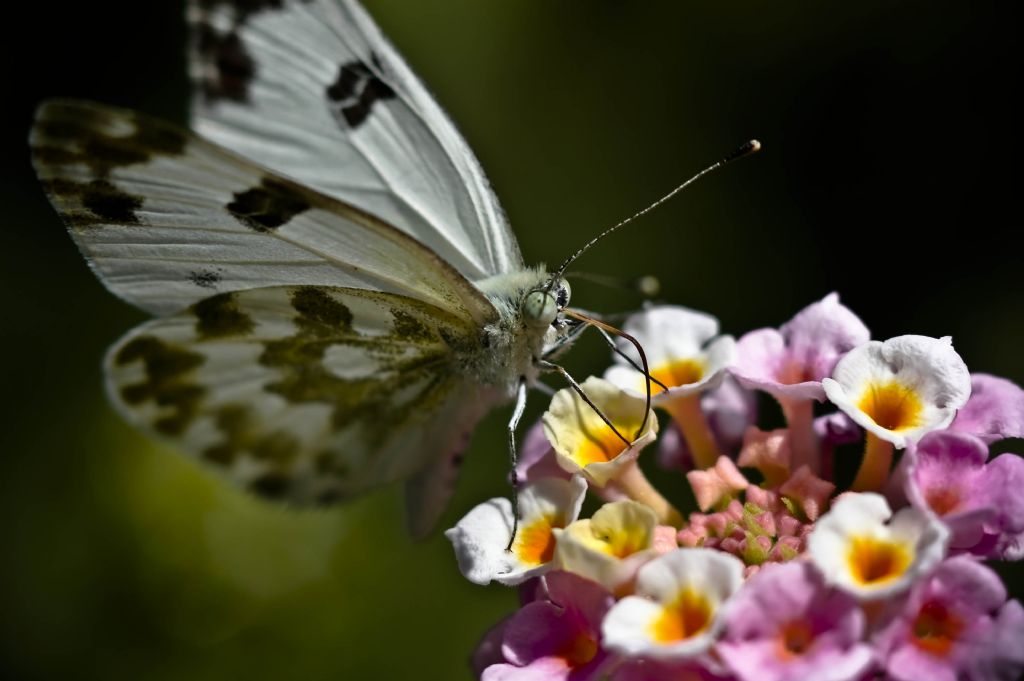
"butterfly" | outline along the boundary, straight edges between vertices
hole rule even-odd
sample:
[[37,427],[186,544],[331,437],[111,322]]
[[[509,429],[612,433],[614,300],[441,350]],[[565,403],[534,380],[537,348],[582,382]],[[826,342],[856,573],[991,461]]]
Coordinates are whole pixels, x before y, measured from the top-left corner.
[[124,418],[262,496],[301,506],[337,503],[389,482],[405,480],[411,531],[421,536],[435,524],[451,492],[461,456],[476,423],[493,407],[516,399],[515,421],[546,357],[573,340],[563,315],[570,291],[562,276],[526,266],[505,216],[475,157],[456,129],[362,7],[352,0],[189,0],[189,72],[194,85],[190,132],[136,112],[81,101],[51,100],[40,106],[30,137],[33,162],[44,189],[97,276],[116,295],[156,317],[121,338],[104,357],[105,381],[110,400]]

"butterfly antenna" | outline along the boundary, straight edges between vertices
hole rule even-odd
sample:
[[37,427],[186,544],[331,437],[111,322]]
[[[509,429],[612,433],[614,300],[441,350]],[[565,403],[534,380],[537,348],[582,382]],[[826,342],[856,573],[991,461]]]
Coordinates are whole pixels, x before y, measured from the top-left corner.
[[702,170],[667,194],[645,208],[607,229],[592,239],[562,263],[550,281],[554,282],[561,279],[569,265],[599,241],[622,227],[650,212],[707,174],[743,157],[756,153],[761,147],[760,142],[756,140],[750,140],[725,157]]
[[[650,375],[648,362],[642,346],[636,338],[625,332],[602,321],[578,311],[567,308],[563,311],[566,315],[577,319],[600,330],[622,338],[634,346],[638,353],[641,365],[641,372],[645,376],[646,400],[644,416],[641,424],[634,439],[638,437],[646,428],[651,408],[652,397],[651,392],[651,381],[654,380]],[[664,386],[659,381],[659,385]]]

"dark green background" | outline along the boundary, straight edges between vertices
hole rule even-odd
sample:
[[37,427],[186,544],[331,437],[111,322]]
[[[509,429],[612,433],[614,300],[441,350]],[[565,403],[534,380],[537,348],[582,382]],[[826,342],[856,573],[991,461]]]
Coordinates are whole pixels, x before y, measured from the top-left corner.
[[[765,151],[707,180],[588,254],[579,269],[617,275],[657,274],[667,300],[715,313],[732,334],[782,322],[800,307],[836,289],[880,339],[903,333],[950,334],[970,367],[1024,381],[1024,329],[1016,167],[1019,109],[1011,101],[1020,78],[1017,21],[1004,3],[871,2],[710,3],[553,0],[420,2],[376,0],[369,7],[468,137],[503,199],[528,262],[559,260],[598,230],[639,208],[750,136],[760,137]],[[100,387],[99,360],[107,345],[144,316],[108,294],[91,274],[30,174],[25,140],[35,102],[48,96],[77,96],[133,107],[182,122],[186,105],[181,12],[176,2],[116,2],[20,5],[27,15],[6,23],[0,238],[0,335],[2,398],[0,498],[4,552],[0,562],[0,670],[9,678],[193,679],[465,678],[465,660],[480,632],[515,605],[513,592],[463,582],[444,537],[413,545],[403,534],[397,493],[388,490],[335,512],[295,515],[261,504],[213,480],[174,453],[150,443],[113,416]],[[447,526],[477,502],[504,492],[503,410],[479,428]],[[595,310],[618,311],[637,304],[628,294],[578,284],[575,303]],[[570,360],[580,377],[603,370],[605,351],[587,342]]]

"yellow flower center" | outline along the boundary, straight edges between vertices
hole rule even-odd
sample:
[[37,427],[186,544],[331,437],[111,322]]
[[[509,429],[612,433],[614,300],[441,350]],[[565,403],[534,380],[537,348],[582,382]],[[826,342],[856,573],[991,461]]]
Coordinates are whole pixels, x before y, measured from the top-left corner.
[[[627,449],[627,445],[604,421],[598,421],[583,430],[583,435],[574,453],[573,459],[581,468],[593,463],[604,463],[612,460]],[[615,428],[625,439],[630,439],[635,435],[640,423],[628,423],[614,422]]]
[[[673,361],[653,368],[650,372],[652,378],[669,388],[681,386],[698,382],[703,378],[705,371],[705,365],[703,361],[698,359],[684,359]],[[663,392],[662,387],[656,383],[651,384],[652,393]]]
[[680,592],[674,601],[665,606],[662,612],[650,626],[650,632],[655,641],[665,644],[677,642],[696,636],[708,628],[712,619],[713,609],[711,604],[705,596],[697,591],[687,588]]
[[544,516],[525,526],[518,529],[513,550],[521,562],[530,565],[540,565],[552,561],[556,543],[552,530],[555,525],[555,518],[551,516]]
[[866,414],[879,426],[891,431],[899,431],[914,428],[920,424],[923,408],[922,400],[913,389],[896,381],[892,381],[883,384],[875,383],[869,384],[863,393],[857,407]]
[[900,577],[911,564],[913,557],[912,550],[903,543],[870,537],[857,537],[852,540],[847,558],[851,574],[856,581],[863,585],[877,585]]
[[948,654],[963,628],[963,622],[941,604],[936,602],[927,602],[922,607],[914,623],[913,632],[913,642],[920,648],[927,652],[937,656],[943,656]]

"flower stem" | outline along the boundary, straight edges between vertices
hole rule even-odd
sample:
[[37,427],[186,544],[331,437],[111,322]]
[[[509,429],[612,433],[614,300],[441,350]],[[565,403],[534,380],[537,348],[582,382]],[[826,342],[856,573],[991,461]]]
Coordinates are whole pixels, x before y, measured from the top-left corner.
[[678,398],[664,405],[681,431],[691,452],[696,468],[705,469],[712,467],[720,455],[715,439],[701,407],[699,394]]
[[653,487],[637,464],[634,462],[622,469],[614,481],[617,487],[626,493],[630,498],[651,508],[658,518],[659,524],[680,528],[683,523],[683,518],[679,511],[671,504]]
[[872,433],[868,432],[862,461],[855,479],[851,487],[853,491],[860,492],[881,490],[889,476],[893,455],[893,444],[876,436]]
[[818,439],[813,427],[813,401],[809,399],[793,400],[780,399],[779,401],[787,421],[789,429],[789,441],[791,453],[790,469],[794,471],[799,469],[803,465],[807,465],[815,475],[819,475],[821,471],[821,465]]

